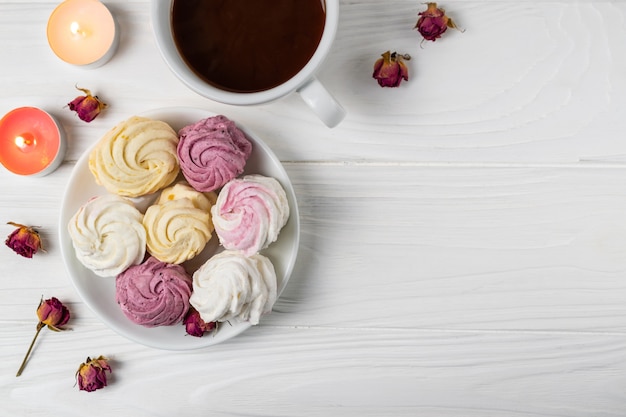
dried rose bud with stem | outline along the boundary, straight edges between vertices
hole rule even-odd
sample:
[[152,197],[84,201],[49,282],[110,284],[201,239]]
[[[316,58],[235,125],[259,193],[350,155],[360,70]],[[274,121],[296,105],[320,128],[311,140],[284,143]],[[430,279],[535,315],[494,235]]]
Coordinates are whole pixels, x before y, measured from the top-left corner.
[[37,314],[39,321],[36,327],[36,333],[31,343],[20,367],[16,375],[18,377],[21,375],[25,367],[36,340],[41,330],[46,327],[56,332],[66,330],[60,327],[64,325],[69,321],[70,317],[69,311],[57,298],[53,297],[51,299],[43,300],[43,296],[37,309]]
[[5,244],[15,252],[23,257],[30,258],[39,250],[44,251],[41,238],[38,232],[32,227],[12,222],[8,222],[7,224],[17,227],[6,239]]
[[402,80],[408,81],[409,77],[408,69],[406,65],[403,61],[412,59],[409,54],[399,54],[396,52],[385,51],[375,63],[374,67],[373,76],[381,87],[395,87],[399,86]]
[[100,100],[97,96],[92,95],[91,90],[80,88],[76,86],[77,89],[85,94],[85,96],[78,96],[68,104],[71,111],[75,111],[80,119],[86,122],[90,122],[98,116],[102,110],[109,106]]
[[103,356],[100,356],[94,359],[87,357],[86,361],[79,366],[75,376],[80,390],[91,392],[104,387],[107,386],[107,380],[106,371],[111,372],[111,368],[107,358]]
[[458,28],[452,19],[447,16],[444,9],[437,7],[437,3],[429,2],[425,11],[418,13],[419,18],[414,28],[423,36],[424,40],[434,41],[439,38],[445,33],[448,28],[458,29]]

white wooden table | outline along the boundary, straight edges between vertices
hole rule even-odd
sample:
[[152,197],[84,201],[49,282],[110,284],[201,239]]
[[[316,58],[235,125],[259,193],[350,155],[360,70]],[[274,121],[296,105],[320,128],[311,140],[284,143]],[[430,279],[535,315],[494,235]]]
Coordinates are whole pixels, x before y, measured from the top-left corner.
[[[106,0],[121,26],[120,47],[111,62],[92,71],[69,66],[53,55],[46,42],[46,22],[57,0],[0,0],[0,114],[21,106],[41,107],[59,118],[71,140],[64,165],[46,178],[22,178],[0,170],[0,228],[3,238],[13,230],[5,221],[39,226],[48,250],[32,259],[20,258],[4,245],[0,249],[0,411],[1,416],[358,416],[556,416],[626,416],[626,1],[452,1],[439,3],[465,32],[450,31],[435,43],[424,42],[412,28],[422,3],[408,0],[343,0],[336,44],[319,76],[349,112],[336,129],[325,128],[295,95],[264,106],[240,108],[213,103],[188,90],[169,70],[158,52],[150,29],[148,0]],[[115,123],[140,112],[170,106],[193,106],[226,115],[259,134],[281,159],[295,186],[301,215],[301,245],[293,276],[273,311],[260,325],[221,345],[190,352],[160,351],[124,339],[98,320],[73,289],[60,254],[57,227],[64,187],[79,156]],[[23,376],[14,376],[35,330],[35,309],[42,296],[62,299],[73,313],[70,333],[43,332]],[[374,60],[387,49],[411,54],[410,80],[396,89],[381,89],[371,77]],[[110,356],[114,370],[107,388],[88,394],[74,386],[74,371],[87,356]],[[111,106],[92,123],[84,123],[64,106],[77,95],[74,85],[90,89]]]

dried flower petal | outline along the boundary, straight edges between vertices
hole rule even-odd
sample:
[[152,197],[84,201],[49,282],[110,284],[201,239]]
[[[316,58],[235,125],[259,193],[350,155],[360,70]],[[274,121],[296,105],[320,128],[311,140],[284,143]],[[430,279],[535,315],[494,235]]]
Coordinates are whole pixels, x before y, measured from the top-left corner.
[[427,5],[427,10],[418,14],[419,17],[415,27],[425,40],[434,41],[442,35],[449,28],[457,28],[456,24],[446,15],[444,10],[437,7],[437,3],[429,2]]
[[42,242],[39,233],[34,228],[16,223],[12,222],[8,222],[7,224],[17,227],[6,239],[5,244],[18,254],[29,259],[40,249],[45,252],[42,246]]
[[41,330],[47,326],[50,330],[58,331],[65,330],[60,327],[64,325],[69,321],[70,317],[69,311],[58,299],[53,297],[53,298],[46,300],[42,298],[37,309],[37,314],[39,321],[36,327],[36,333],[29,347],[16,376],[19,377],[23,371],[36,340]]
[[382,57],[377,60],[374,66],[373,78],[375,78],[381,87],[395,87],[399,86],[402,80],[408,81],[409,78],[408,69],[403,60],[409,60],[411,55],[405,54],[403,55],[388,51],[381,55]]
[[94,359],[87,357],[86,361],[80,365],[76,373],[77,382],[80,390],[91,392],[104,387],[107,386],[106,370],[111,374],[111,368],[108,362],[108,359],[100,355],[98,358]]
[[206,332],[210,332],[216,329],[217,323],[215,322],[209,322],[207,323],[202,320],[198,311],[192,308],[191,307],[183,323],[186,327],[186,331],[189,335],[197,337],[202,337]]
[[93,96],[89,90],[76,87],[79,90],[86,94],[83,96],[79,96],[69,103],[68,104],[71,111],[75,111],[80,119],[86,122],[90,122],[98,116],[102,110],[106,108],[107,104],[103,103],[97,96]]

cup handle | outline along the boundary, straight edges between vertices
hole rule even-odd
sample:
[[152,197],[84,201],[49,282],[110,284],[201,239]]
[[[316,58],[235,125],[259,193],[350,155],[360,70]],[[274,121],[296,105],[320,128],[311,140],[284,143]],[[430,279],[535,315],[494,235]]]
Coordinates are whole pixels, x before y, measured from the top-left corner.
[[327,126],[331,128],[336,126],[342,121],[346,114],[344,109],[315,77],[313,77],[297,90],[297,91],[305,102]]

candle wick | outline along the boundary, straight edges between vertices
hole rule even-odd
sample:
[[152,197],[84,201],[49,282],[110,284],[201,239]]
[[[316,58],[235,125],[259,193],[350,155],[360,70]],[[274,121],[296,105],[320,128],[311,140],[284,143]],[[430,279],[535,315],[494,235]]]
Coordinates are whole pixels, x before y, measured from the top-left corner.
[[72,22],[70,25],[70,30],[72,34],[78,36],[83,37],[83,38],[87,36],[87,32],[81,28],[80,24],[77,22]]
[[15,137],[15,145],[23,151],[25,151],[36,144],[35,138],[32,135],[28,134],[23,134]]

